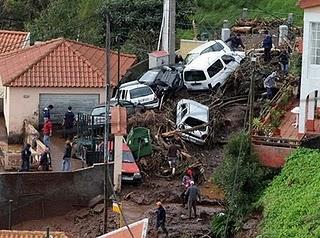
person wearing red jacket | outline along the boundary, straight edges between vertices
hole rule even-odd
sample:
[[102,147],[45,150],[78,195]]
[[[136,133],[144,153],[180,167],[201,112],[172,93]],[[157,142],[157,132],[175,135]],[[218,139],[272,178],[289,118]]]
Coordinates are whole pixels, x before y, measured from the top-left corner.
[[45,121],[42,129],[43,135],[43,142],[48,148],[50,145],[50,138],[52,135],[52,130],[53,128],[51,120],[48,118],[44,118],[44,122]]

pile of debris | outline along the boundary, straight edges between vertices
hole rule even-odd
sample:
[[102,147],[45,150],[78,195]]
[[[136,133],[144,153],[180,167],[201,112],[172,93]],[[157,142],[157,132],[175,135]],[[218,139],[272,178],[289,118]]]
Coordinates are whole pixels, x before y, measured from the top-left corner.
[[262,33],[267,29],[272,28],[276,28],[285,23],[286,19],[274,19],[270,21],[266,21],[257,19],[250,19],[246,20],[242,19],[238,19],[232,28],[233,33],[234,32],[241,33],[248,33],[255,34]]

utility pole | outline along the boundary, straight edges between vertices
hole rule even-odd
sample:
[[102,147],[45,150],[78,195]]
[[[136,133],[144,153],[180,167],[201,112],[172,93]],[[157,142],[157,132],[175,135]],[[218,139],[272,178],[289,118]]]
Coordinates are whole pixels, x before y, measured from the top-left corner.
[[[119,34],[116,36],[117,50],[117,55],[118,59],[117,66],[117,87],[119,87],[120,79],[120,51],[121,47],[120,43],[121,39],[121,34]],[[118,92],[117,97],[117,101],[119,105],[120,94]]]
[[176,36],[175,38],[176,22],[176,0],[169,0],[169,64],[174,64],[175,62],[175,44]]
[[167,52],[169,53],[169,64],[174,64],[175,62],[175,38],[176,14],[176,0],[164,0],[164,7],[163,11],[164,11],[163,17],[164,25],[163,23],[162,42],[162,49]]
[[[110,16],[109,11],[107,8],[106,15],[106,27],[105,60],[106,61],[105,68],[105,78],[106,82],[105,87],[105,116],[104,139],[104,163],[105,167],[104,172],[104,215],[103,230],[105,235],[107,233],[108,211],[107,212],[108,204],[108,196],[109,174],[109,138],[109,128],[110,122],[109,124],[110,116],[109,118],[110,106],[110,94],[111,80],[110,75],[111,77],[110,70],[110,47],[111,37],[110,32],[111,34],[110,25]],[[110,186],[112,186],[111,183]]]
[[252,124],[254,112],[254,108],[255,92],[255,79],[256,61],[256,56],[254,55],[252,56],[251,57],[251,63],[252,63],[254,68],[251,76],[250,85],[249,103],[249,127],[248,127],[250,146],[251,146],[252,127]]

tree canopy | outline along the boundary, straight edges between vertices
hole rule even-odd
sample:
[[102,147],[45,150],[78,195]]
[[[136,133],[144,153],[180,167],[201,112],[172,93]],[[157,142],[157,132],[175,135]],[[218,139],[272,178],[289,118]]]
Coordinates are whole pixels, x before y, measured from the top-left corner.
[[[141,57],[145,57],[147,53],[155,49],[161,25],[163,5],[162,1],[158,0],[111,0],[109,4],[102,0],[94,0],[90,1],[84,0],[52,0],[46,9],[41,12],[39,16],[26,24],[28,30],[32,32],[32,39],[42,41],[59,37],[64,37],[77,40],[102,46],[104,43],[105,33],[105,15],[108,8],[111,18],[111,27],[113,40],[120,33],[125,43],[123,49],[127,52],[136,54]],[[177,23],[183,23],[177,26],[181,28],[186,27],[185,23],[190,22],[189,17],[194,13],[194,0],[187,0],[185,1],[178,1],[177,6]],[[116,47],[115,43],[111,44]]]

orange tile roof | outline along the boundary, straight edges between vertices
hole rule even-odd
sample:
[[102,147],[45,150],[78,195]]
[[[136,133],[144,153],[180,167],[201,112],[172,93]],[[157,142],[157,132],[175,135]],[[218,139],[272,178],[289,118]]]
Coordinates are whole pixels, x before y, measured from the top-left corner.
[[[3,85],[13,87],[74,87],[99,88],[104,87],[105,83],[104,67],[105,65],[105,53],[104,49],[78,42],[62,38],[59,38],[32,46],[23,49],[0,55],[0,75]],[[124,75],[128,70],[136,61],[136,55],[121,54],[120,59],[120,75]],[[117,85],[117,54],[111,51],[111,79],[112,85]]]
[[27,32],[12,31],[0,30],[0,54],[3,53],[9,52],[18,49],[20,49],[27,45],[30,38],[30,34]]
[[307,8],[313,7],[320,6],[320,0],[300,0],[298,4],[300,7],[304,9]]
[[[0,238],[44,238],[46,234],[46,232],[44,231],[25,231],[7,230],[0,230]],[[50,232],[50,237],[55,238],[69,238],[62,232]]]
[[[132,233],[135,238],[146,238],[148,225],[148,220],[147,218],[129,225],[130,229]],[[121,228],[116,230],[103,235],[96,238],[132,238],[132,237],[127,228],[128,227],[123,227]]]

